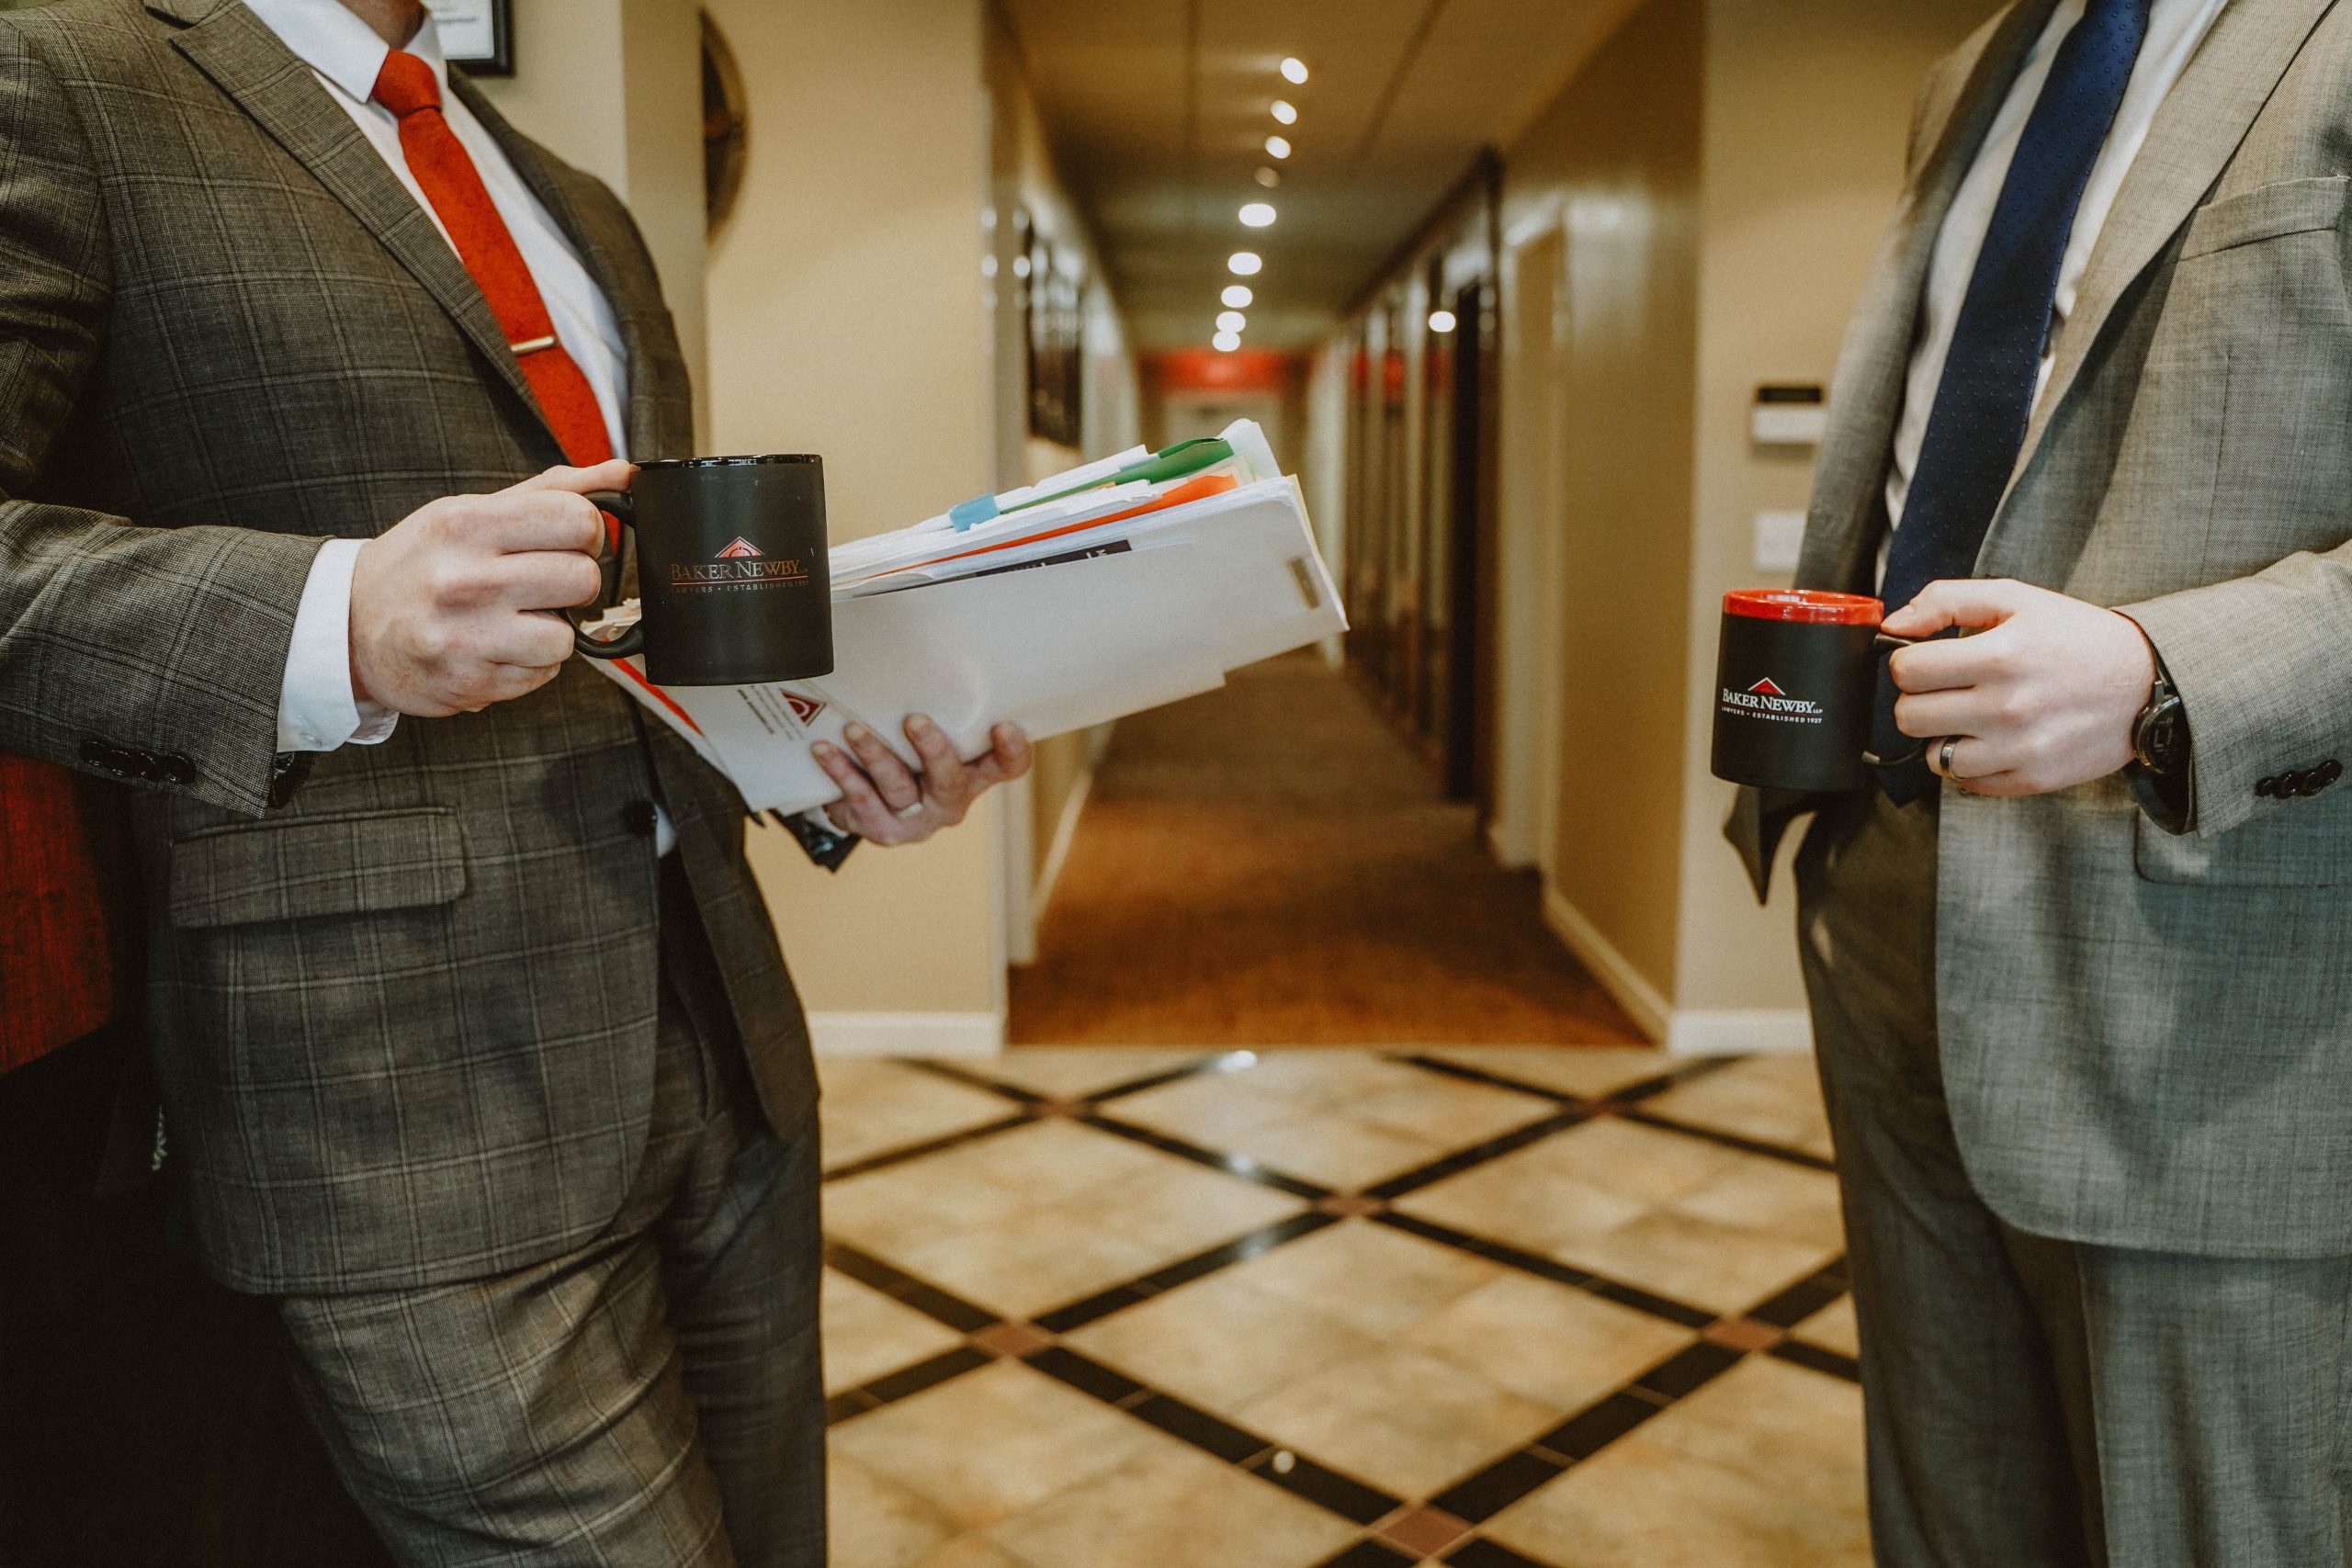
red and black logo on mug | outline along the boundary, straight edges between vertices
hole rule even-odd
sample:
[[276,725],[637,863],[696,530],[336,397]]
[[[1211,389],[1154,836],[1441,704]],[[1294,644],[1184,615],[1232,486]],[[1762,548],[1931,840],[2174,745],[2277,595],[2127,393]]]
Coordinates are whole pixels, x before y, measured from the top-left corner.
[[1903,764],[1921,755],[1921,747],[1891,760],[1869,753],[1879,669],[1883,656],[1908,642],[1880,632],[1884,606],[1874,597],[1803,590],[1748,589],[1725,594],[1719,647],[1712,763],[1715,776],[1738,784],[1809,792],[1847,791],[1865,786],[1871,768]]

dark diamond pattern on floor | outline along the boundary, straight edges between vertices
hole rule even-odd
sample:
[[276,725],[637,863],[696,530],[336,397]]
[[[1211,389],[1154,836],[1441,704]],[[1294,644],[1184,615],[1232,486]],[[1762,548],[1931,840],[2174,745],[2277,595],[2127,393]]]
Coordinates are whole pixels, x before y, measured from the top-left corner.
[[1852,1320],[1817,1093],[1804,1058],[1675,1058],[1646,1051],[1483,1048],[1206,1053],[1037,1047],[960,1062],[829,1061],[826,1325],[835,1468],[835,1568],[1317,1568],[1447,1562],[1471,1568],[1609,1568],[1666,1562],[1867,1564]]

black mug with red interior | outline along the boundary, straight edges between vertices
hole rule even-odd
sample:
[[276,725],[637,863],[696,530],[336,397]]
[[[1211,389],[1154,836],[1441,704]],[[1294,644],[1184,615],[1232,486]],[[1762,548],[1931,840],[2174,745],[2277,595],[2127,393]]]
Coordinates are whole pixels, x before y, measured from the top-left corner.
[[1720,639],[1712,765],[1715,776],[1741,784],[1808,792],[1849,791],[1866,786],[1871,768],[1907,765],[1924,753],[1924,742],[1895,758],[1879,758],[1869,751],[1881,661],[1909,640],[1883,634],[1883,604],[1873,597],[1805,590],[1749,588],[1725,594]]

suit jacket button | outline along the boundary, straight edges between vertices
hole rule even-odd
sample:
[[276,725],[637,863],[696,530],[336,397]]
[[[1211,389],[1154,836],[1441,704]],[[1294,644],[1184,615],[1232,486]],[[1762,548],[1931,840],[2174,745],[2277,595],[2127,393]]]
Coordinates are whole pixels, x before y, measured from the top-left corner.
[[2326,790],[2333,781],[2327,777],[2324,767],[2308,771],[2304,777],[2301,793],[2306,798],[2317,795]]
[[2276,782],[2275,795],[2281,800],[2289,800],[2298,797],[2301,794],[2305,776],[2302,771],[2295,770],[2279,774]]
[[655,836],[657,829],[657,814],[653,802],[643,800],[629,802],[620,812],[624,829],[635,837],[649,838]]
[[2266,776],[2257,782],[2254,791],[2258,797],[2267,798],[2273,796],[2277,792],[2279,780],[2275,776]]
[[181,786],[192,785],[198,779],[198,769],[191,759],[181,753],[168,753],[159,760],[165,782]]
[[2341,780],[2345,772],[2344,766],[2339,760],[2331,759],[2323,764],[2319,771],[2323,784],[2330,785]]

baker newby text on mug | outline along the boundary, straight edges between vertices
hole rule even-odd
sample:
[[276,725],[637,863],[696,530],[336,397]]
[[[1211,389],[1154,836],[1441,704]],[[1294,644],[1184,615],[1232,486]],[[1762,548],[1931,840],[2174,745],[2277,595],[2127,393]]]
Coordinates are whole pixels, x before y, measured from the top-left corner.
[[1881,632],[1884,613],[1881,601],[1866,596],[1804,590],[1749,589],[1725,594],[1720,642],[1712,766],[1715,776],[1741,784],[1816,793],[1860,789],[1867,784],[1871,768],[1908,764],[1924,753],[1924,743],[1896,757],[1881,758],[1868,751],[1881,659],[1911,642]]
[[807,454],[662,460],[639,466],[629,492],[600,492],[590,499],[629,526],[637,540],[640,617],[636,626],[609,640],[575,634],[580,652],[606,660],[643,654],[648,679],[661,685],[752,685],[815,678],[833,671],[828,540],[821,460]]

